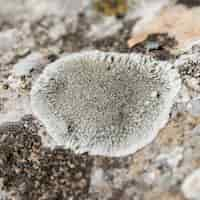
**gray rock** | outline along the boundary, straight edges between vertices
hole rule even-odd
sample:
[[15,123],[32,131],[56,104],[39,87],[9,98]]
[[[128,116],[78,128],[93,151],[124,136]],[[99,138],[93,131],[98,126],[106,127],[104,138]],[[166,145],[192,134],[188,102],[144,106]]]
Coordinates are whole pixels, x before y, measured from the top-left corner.
[[188,176],[187,176],[183,183],[181,189],[182,187],[182,191],[184,195],[187,199],[194,200],[199,200],[200,196],[200,169],[198,169],[194,171]]
[[193,78],[189,77],[191,78],[186,78],[185,83],[186,81],[186,85],[191,89],[195,91],[200,92],[200,83],[198,78],[191,77]]
[[98,193],[98,196],[102,199],[109,199],[112,195],[112,189],[111,187],[106,180],[106,177],[103,169],[101,168],[93,168],[91,176],[90,187],[90,193]]
[[193,129],[192,129],[191,133],[194,135],[196,135],[200,136],[200,125],[198,125]]
[[23,59],[18,62],[18,63],[14,65],[13,70],[13,74],[16,76],[25,76],[29,75],[31,71],[41,67],[43,67],[48,63],[48,59],[42,54],[38,52],[33,52],[35,53],[32,53]]
[[5,54],[5,52],[9,51],[14,48],[17,44],[20,38],[20,36],[17,30],[18,29],[12,29],[2,32],[0,32],[0,55],[3,54]]
[[60,37],[65,35],[66,33],[65,26],[64,28],[63,24],[60,23],[54,26],[50,29],[49,33],[48,33],[51,39],[51,40],[55,41],[59,39]]
[[55,1],[43,0],[40,1],[36,0],[29,0],[31,1],[27,1],[25,5],[26,5],[27,10],[33,14],[33,16],[38,17],[45,16],[43,15],[52,16],[50,15],[60,16],[62,17],[67,16],[71,17],[76,15],[77,13],[83,9],[87,0],[84,1],[80,0],[72,0],[74,1],[68,0],[59,0]]
[[97,23],[97,22],[92,25],[91,28],[91,29],[87,35],[87,37],[93,40],[100,39],[113,35],[122,28],[122,24],[119,20],[118,22],[115,17],[103,17],[101,21]]
[[200,97],[197,97],[188,102],[187,109],[190,113],[192,115],[197,117],[200,116]]

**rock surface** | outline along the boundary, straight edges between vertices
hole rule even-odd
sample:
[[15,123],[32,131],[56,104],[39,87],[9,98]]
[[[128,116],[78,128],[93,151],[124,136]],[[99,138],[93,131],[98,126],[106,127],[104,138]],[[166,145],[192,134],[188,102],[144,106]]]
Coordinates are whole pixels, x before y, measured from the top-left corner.
[[[183,186],[188,178],[200,176],[195,172],[200,166],[200,134],[199,130],[200,122],[200,116],[191,114],[198,111],[198,105],[191,113],[186,106],[200,95],[199,90],[200,64],[196,62],[185,65],[180,70],[183,87],[177,99],[177,104],[173,107],[170,119],[166,126],[161,130],[158,137],[149,145],[135,154],[121,158],[90,157],[86,154],[82,155],[76,155],[71,151],[58,148],[54,149],[55,145],[51,138],[47,138],[45,128],[34,117],[22,118],[25,114],[31,114],[29,95],[30,90],[35,81],[42,71],[44,66],[38,68],[34,71],[21,77],[13,77],[13,66],[34,52],[39,52],[47,58],[48,62],[52,62],[63,55],[84,50],[98,49],[103,51],[130,52],[140,52],[146,55],[150,55],[159,60],[172,60],[178,56],[175,49],[181,41],[196,38],[199,34],[199,0],[178,0],[175,6],[171,5],[164,9],[162,16],[166,16],[168,27],[158,16],[156,21],[160,28],[153,35],[148,33],[146,39],[135,40],[137,45],[128,46],[128,40],[134,36],[130,34],[134,26],[139,21],[133,17],[120,22],[121,26],[108,36],[99,39],[93,38],[88,38],[88,34],[91,30],[92,19],[84,12],[78,14],[74,11],[72,19],[65,11],[65,7],[61,10],[62,5],[66,4],[67,0],[59,0],[58,4],[44,0],[32,0],[28,1],[16,0],[0,0],[0,38],[8,38],[7,40],[1,39],[0,50],[0,149],[0,197],[15,200],[39,200],[49,199],[70,200],[174,200],[191,200],[191,194],[198,194],[198,188],[188,185],[184,191]],[[199,49],[197,45],[190,53],[195,53]],[[178,34],[170,36],[170,31],[174,31]],[[174,18],[179,19],[174,27]],[[179,13],[175,17],[170,13]],[[163,25],[169,29],[162,29]],[[187,34],[182,33],[186,30]],[[73,4],[73,6],[81,6]]]
[[193,200],[198,200],[200,196],[200,169],[197,169],[185,179],[182,186],[182,190],[186,198]]
[[[158,33],[166,33],[166,32],[171,36],[175,37],[178,42],[178,46],[182,48],[186,45],[191,42],[199,39],[200,29],[200,27],[198,23],[199,18],[200,8],[198,7],[187,8],[180,4],[175,5],[177,6],[171,7],[172,6],[165,7],[148,21],[134,28],[133,29],[133,36],[129,41],[129,45],[130,47],[144,40],[149,34]],[[193,19],[195,18],[196,20]]]
[[32,53],[25,58],[21,60],[16,64],[13,67],[13,75],[19,77],[31,75],[29,74],[34,71],[39,69],[39,70],[48,64],[48,59],[42,54],[38,52],[33,52],[35,53]]
[[3,124],[0,128],[0,178],[3,179],[2,189],[8,192],[12,191],[14,196],[24,200],[29,199],[35,200],[38,199],[86,199],[88,195],[90,179],[90,174],[92,163],[92,158],[85,155],[75,155],[71,152],[57,148],[51,151],[50,149],[42,147],[41,138],[36,134],[38,129],[37,122],[32,116],[26,116],[19,122]]

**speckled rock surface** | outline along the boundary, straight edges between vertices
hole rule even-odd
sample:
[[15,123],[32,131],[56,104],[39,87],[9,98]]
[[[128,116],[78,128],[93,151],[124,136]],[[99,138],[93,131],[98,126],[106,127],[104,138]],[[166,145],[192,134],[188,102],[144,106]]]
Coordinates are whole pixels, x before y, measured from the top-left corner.
[[182,186],[182,190],[185,196],[189,199],[198,200],[200,195],[200,169],[197,169],[186,178]]
[[[32,53],[37,52],[43,55],[48,63],[55,61],[56,59],[72,52],[95,49],[120,52],[139,52],[153,56],[157,59],[173,61],[177,57],[177,46],[180,39],[165,33],[157,32],[138,43],[130,49],[128,43],[133,27],[139,19],[133,18],[121,21],[122,26],[110,35],[103,38],[87,38],[91,28],[91,19],[83,11],[81,14],[73,13],[75,17],[71,18],[67,15],[61,16],[57,6],[48,12],[34,12],[42,5],[50,5],[45,1],[33,0],[26,2],[30,7],[36,6],[33,10],[34,14],[27,12],[21,0],[10,1],[0,0],[0,40],[6,37],[9,43],[0,43],[0,185],[1,189],[0,198],[16,200],[38,199],[81,200],[189,200],[193,188],[187,186],[187,192],[183,191],[183,186],[192,173],[196,177],[195,171],[200,168],[200,117],[197,113],[198,103],[193,101],[200,97],[199,86],[199,78],[200,66],[198,62],[191,59],[191,63],[180,68],[180,72],[183,86],[174,106],[168,123],[160,132],[158,137],[152,143],[133,155],[121,158],[91,157],[86,154],[82,155],[76,155],[72,152],[58,148],[54,149],[55,145],[51,138],[47,137],[45,128],[32,115],[24,118],[25,114],[32,114],[29,98],[30,89],[45,66],[40,66],[24,76],[16,77],[13,71],[13,67]],[[185,6],[189,9],[199,10],[198,1],[177,1],[176,6]],[[59,4],[63,2],[66,0],[59,0]],[[194,48],[193,53],[195,53],[198,48]],[[12,7],[16,8],[14,13]],[[9,11],[10,15],[5,15]],[[190,108],[192,104],[194,109]]]
[[39,199],[85,199],[88,197],[88,193],[90,180],[90,175],[92,164],[92,158],[85,155],[76,155],[69,151],[67,151],[57,148],[53,150],[42,147],[41,139],[37,134],[38,129],[36,120],[31,116],[25,116],[20,122],[10,123],[3,124],[0,128],[0,179],[2,179],[2,188],[0,189],[14,193],[11,195],[25,200],[30,199],[34,200]]

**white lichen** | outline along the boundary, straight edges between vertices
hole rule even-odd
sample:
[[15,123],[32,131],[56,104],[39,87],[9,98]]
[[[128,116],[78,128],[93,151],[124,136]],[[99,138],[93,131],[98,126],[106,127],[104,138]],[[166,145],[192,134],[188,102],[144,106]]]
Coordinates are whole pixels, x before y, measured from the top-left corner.
[[124,156],[135,152],[151,142],[155,138],[159,131],[166,123],[175,97],[180,89],[180,79],[176,69],[169,62],[157,61],[150,57],[138,54],[129,54],[107,53],[95,51],[90,52],[76,53],[62,58],[52,64],[48,65],[33,87],[31,93],[31,101],[33,112],[44,124],[49,134],[53,137],[57,144],[73,150],[77,153],[89,152],[89,154],[112,156]]

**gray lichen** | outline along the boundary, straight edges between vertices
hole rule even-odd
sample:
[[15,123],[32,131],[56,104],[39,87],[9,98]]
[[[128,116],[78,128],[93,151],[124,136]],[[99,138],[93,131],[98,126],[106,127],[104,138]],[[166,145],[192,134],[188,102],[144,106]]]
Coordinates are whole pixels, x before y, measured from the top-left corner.
[[124,156],[135,152],[139,149],[150,143],[156,136],[158,132],[168,120],[168,116],[175,97],[180,89],[180,78],[174,66],[168,62],[157,61],[150,57],[138,54],[129,54],[107,53],[96,51],[76,53],[60,59],[52,64],[48,65],[33,87],[31,93],[31,101],[33,112],[44,124],[48,132],[55,140],[57,144],[73,150],[77,153],[89,152],[90,154],[112,156]]

